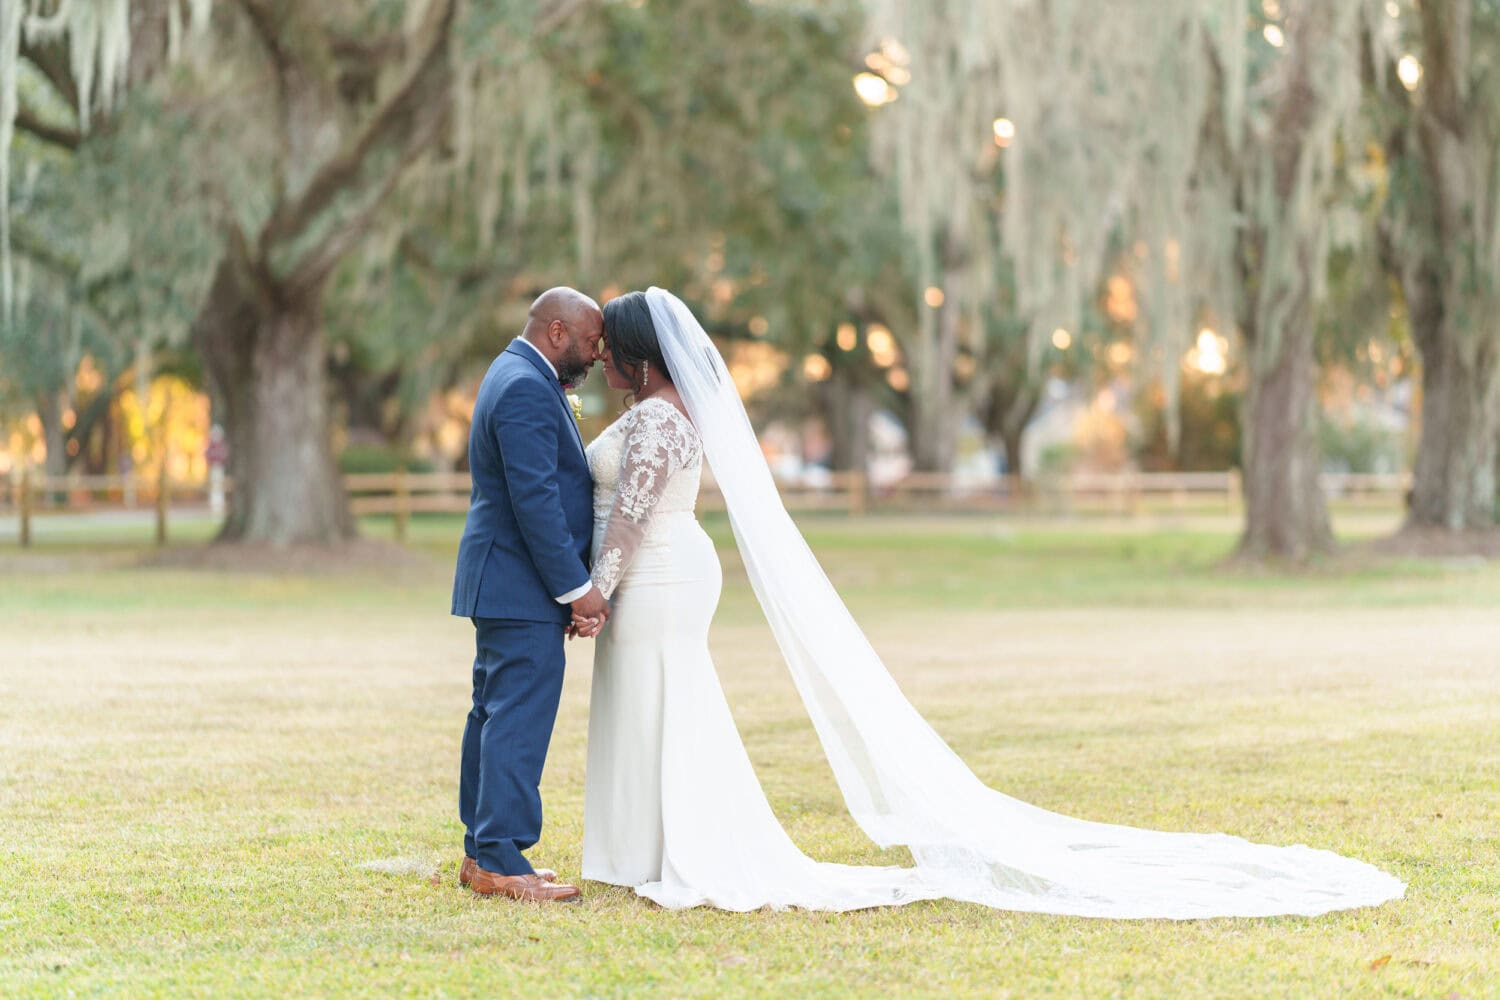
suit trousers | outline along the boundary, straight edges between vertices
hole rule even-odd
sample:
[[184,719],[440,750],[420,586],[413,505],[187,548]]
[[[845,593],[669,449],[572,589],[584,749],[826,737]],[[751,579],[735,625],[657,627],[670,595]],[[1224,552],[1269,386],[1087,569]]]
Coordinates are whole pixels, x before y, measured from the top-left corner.
[[521,852],[538,842],[543,822],[539,785],[559,705],[564,673],[564,628],[562,624],[503,619],[474,618],[476,653],[473,669],[473,697],[463,736],[460,783],[460,816],[465,828],[465,851],[485,870],[507,875],[531,874],[534,870]]

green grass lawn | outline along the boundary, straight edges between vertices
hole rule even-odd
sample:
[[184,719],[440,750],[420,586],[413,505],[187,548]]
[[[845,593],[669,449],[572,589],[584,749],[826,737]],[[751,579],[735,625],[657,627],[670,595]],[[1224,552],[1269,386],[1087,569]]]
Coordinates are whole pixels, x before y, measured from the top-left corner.
[[[445,615],[456,518],[417,518],[410,543],[432,561],[304,574],[219,573],[139,565],[141,536],[80,532],[23,554],[0,549],[0,995],[705,995],[1500,996],[1500,567],[1460,561],[1386,562],[1346,555],[1297,575],[1223,569],[1233,538],[1226,521],[1157,525],[805,518],[809,539],[909,696],[982,778],[1007,793],[1078,816],[1169,829],[1222,830],[1264,841],[1329,847],[1376,863],[1411,883],[1406,898],[1377,909],[1306,919],[1109,922],[1005,913],[945,901],[856,914],[664,912],[624,891],[586,883],[582,905],[548,908],[475,898],[453,884],[461,837],[455,806],[458,739],[467,706],[471,627]],[[901,861],[901,852],[877,852],[851,822],[740,570],[726,524],[711,517],[728,584],[711,643],[740,729],[777,813],[805,851],[825,861]],[[536,859],[578,877],[590,647],[576,642],[544,788],[548,822]],[[378,874],[360,865],[394,858],[413,874]]]

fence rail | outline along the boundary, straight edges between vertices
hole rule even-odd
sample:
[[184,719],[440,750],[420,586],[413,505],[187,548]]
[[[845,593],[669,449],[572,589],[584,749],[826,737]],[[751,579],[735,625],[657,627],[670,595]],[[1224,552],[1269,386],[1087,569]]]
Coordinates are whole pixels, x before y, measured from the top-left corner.
[[[981,481],[943,474],[915,473],[893,483],[876,485],[859,473],[832,473],[815,480],[778,482],[787,507],[794,511],[837,510],[857,517],[875,511],[980,512],[1031,514],[1112,513],[1130,515],[1152,510],[1206,509],[1235,512],[1241,505],[1241,483],[1237,470],[1222,472],[1075,474]],[[0,515],[19,518],[19,544],[31,545],[33,518],[94,510],[154,509],[157,542],[166,543],[171,509],[221,504],[208,484],[115,475],[47,477],[24,472],[0,479]],[[397,473],[349,474],[343,477],[353,515],[391,515],[397,539],[405,539],[411,515],[422,513],[464,513],[468,506],[472,478],[466,473]],[[1323,474],[1324,494],[1345,504],[1377,506],[1400,502],[1409,488],[1410,475],[1402,474]],[[699,509],[723,510],[723,499],[710,478],[705,480]]]

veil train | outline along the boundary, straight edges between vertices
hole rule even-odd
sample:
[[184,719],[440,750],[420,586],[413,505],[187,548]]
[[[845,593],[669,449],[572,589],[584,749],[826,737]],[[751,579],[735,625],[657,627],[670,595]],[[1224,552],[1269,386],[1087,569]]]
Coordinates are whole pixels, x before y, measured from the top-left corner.
[[1029,805],[985,786],[909,703],[833,587],[784,507],[737,390],[717,349],[683,301],[655,286],[646,293],[656,332],[675,385],[703,440],[705,455],[722,491],[738,547],[753,586],[854,819],[877,845],[909,847],[921,881],[945,896],[1005,909],[1095,917],[1188,919],[1221,916],[1314,915],[1384,902],[1404,894],[1404,883],[1367,863],[1302,845],[1277,848],[1226,835],[1153,831],[1077,819]]

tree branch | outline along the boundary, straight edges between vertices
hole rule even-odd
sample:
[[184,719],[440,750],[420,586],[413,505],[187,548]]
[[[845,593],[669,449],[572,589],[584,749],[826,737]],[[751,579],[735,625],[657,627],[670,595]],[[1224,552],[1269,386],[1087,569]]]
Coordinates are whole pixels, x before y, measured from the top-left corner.
[[24,33],[19,57],[32,64],[68,106],[74,108],[78,107],[78,90],[72,75],[66,47],[54,42],[31,44],[24,41]]
[[244,291],[262,304],[274,301],[276,294],[275,284],[268,272],[263,259],[256,255],[243,229],[226,205],[222,221],[227,251],[226,261]]
[[404,36],[393,34],[372,38],[364,38],[357,35],[345,35],[330,32],[329,49],[335,57],[365,67],[374,69],[386,64],[399,61],[405,58],[407,53],[407,43]]
[[282,32],[286,26],[285,21],[267,0],[238,0],[238,6],[244,11],[257,37],[262,43],[276,70],[279,79],[283,79],[292,66],[292,59],[288,47],[284,44]]
[[1470,33],[1472,29],[1472,7],[1469,0],[1451,0],[1444,4],[1425,4],[1420,9],[1423,44],[1422,76],[1429,114],[1441,121],[1449,131],[1461,136],[1466,130],[1466,116],[1468,87],[1465,75],[1470,65]]
[[[289,117],[291,56],[282,42],[276,15],[266,4],[252,0],[238,0],[238,4],[249,22],[253,32],[261,43],[272,66],[276,97],[276,142],[279,148],[278,163],[286,163],[290,157]],[[279,203],[284,195],[285,177],[281,170],[275,170],[271,179],[273,200]]]
[[30,134],[37,139],[70,151],[77,151],[82,140],[82,136],[76,129],[52,124],[44,121],[36,114],[25,108],[20,108],[17,113],[15,123],[17,128]]
[[71,283],[76,282],[81,268],[81,261],[58,251],[51,242],[37,235],[19,219],[12,219],[11,239],[14,250],[44,269]]
[[262,230],[261,246],[268,259],[275,253],[286,258],[278,271],[291,279],[297,289],[307,289],[322,281],[367,230],[378,208],[387,199],[412,161],[425,152],[447,121],[451,97],[451,66],[448,50],[456,0],[444,0],[429,17],[426,47],[404,85],[392,96],[346,148],[319,169],[295,203],[283,203]]

